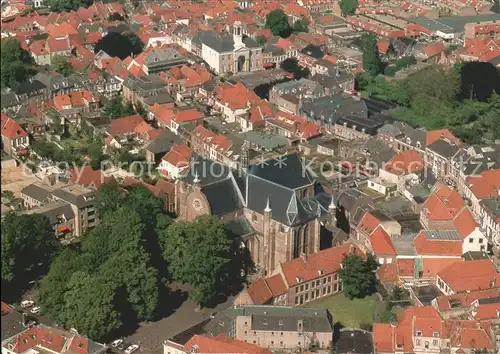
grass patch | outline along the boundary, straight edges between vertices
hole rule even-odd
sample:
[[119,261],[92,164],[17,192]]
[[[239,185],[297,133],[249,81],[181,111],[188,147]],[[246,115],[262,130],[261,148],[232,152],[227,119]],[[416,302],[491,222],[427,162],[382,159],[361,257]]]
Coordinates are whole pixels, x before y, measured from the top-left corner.
[[361,325],[371,325],[374,321],[374,315],[377,310],[378,298],[374,295],[359,299],[349,300],[342,294],[338,294],[308,304],[303,307],[309,308],[328,309],[332,315],[334,322],[339,321],[343,326],[353,328],[360,328]]

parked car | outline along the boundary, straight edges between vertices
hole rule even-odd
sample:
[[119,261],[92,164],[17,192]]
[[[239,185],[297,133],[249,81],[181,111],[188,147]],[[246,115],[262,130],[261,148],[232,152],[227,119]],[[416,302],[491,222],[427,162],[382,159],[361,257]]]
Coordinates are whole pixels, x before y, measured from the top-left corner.
[[30,312],[33,314],[38,314],[40,312],[41,308],[38,306],[34,307],[33,307]]
[[119,347],[119,345],[123,343],[123,340],[122,339],[118,339],[116,340],[111,343],[111,347],[115,348]]
[[125,350],[125,352],[126,354],[130,354],[134,352],[138,349],[139,349],[139,345],[135,344],[130,346]]
[[25,300],[23,301],[22,301],[20,305],[24,309],[28,308],[34,305],[36,303],[33,301],[29,300]]
[[117,349],[122,351],[126,349],[125,348],[128,346],[123,342],[121,343],[117,346]]

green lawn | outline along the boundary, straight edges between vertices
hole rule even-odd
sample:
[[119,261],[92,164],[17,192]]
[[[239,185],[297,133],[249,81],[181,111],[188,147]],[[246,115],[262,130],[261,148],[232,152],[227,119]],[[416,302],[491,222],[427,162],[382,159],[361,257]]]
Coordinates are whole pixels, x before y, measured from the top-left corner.
[[330,297],[309,303],[305,307],[311,308],[328,309],[332,315],[334,323],[338,321],[345,327],[359,328],[361,324],[373,324],[374,320],[374,313],[376,313],[378,301],[376,295],[369,296],[363,299],[348,300],[343,294],[337,294]]

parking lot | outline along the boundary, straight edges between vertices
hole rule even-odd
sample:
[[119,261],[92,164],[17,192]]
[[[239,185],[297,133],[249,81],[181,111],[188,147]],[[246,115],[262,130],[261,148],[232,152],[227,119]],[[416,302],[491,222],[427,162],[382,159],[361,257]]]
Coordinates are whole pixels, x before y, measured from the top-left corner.
[[[141,346],[137,352],[152,354],[163,354],[163,342],[167,339],[195,325],[205,319],[209,318],[211,313],[220,311],[232,305],[233,301],[233,297],[228,298],[225,302],[212,309],[206,308],[196,312],[197,306],[193,301],[187,299],[187,287],[182,285],[172,285],[171,288],[173,292],[173,298],[169,298],[162,300],[174,302],[173,307],[177,307],[171,315],[154,322],[141,323],[135,333],[127,337],[123,338],[126,345],[137,344]],[[114,352],[121,353],[119,350]]]
[[[232,305],[234,298],[230,297],[224,302],[213,308],[205,308],[197,312],[197,304],[188,299],[188,293],[189,287],[181,284],[174,283],[170,286],[171,292],[168,297],[160,300],[167,302],[165,307],[172,309],[170,313],[160,320],[140,323],[138,327],[133,334],[118,339],[123,339],[124,343],[124,349],[133,344],[139,345],[139,349],[135,353],[159,354],[163,354],[163,342],[175,335],[186,330],[204,320],[209,318],[212,313],[220,311]],[[43,315],[43,308],[41,315],[34,315],[30,313],[31,308],[28,308],[23,311],[37,320],[37,322],[56,327],[56,323]],[[22,300],[36,300],[38,293],[36,286],[23,296]],[[125,352],[117,349],[112,349],[111,353],[122,354]],[[17,310],[22,311],[20,307],[16,306]],[[34,306],[38,305],[36,302]]]

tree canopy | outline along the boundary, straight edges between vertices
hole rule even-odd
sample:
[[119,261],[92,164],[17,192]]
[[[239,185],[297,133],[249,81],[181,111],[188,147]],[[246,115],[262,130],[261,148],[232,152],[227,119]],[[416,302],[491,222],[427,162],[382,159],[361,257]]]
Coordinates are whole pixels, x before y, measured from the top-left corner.
[[104,107],[104,111],[105,115],[113,119],[134,114],[135,112],[133,105],[130,103],[124,103],[121,97],[113,97],[110,101],[106,103]]
[[223,276],[222,272],[231,260],[231,241],[225,231],[223,223],[219,218],[208,216],[204,216],[197,219],[193,223],[179,222],[174,223],[161,234],[163,255],[169,266],[170,271],[175,279],[190,284],[193,288],[189,295],[192,299],[202,306],[209,305],[217,294],[217,281]]
[[[431,66],[410,75],[405,80],[394,80],[389,82],[381,76],[374,77],[367,73],[356,76],[357,89],[364,94],[369,94],[397,102],[401,107],[390,113],[394,118],[404,121],[416,127],[423,127],[429,130],[448,128],[464,142],[472,144],[482,143],[486,141],[493,141],[500,138],[500,97],[498,85],[498,70],[488,63],[464,63],[448,69],[438,66]],[[477,80],[471,73],[478,64],[484,68],[478,71]]]
[[299,64],[298,60],[295,58],[288,58],[281,63],[280,66],[282,69],[293,74],[295,79],[306,78],[308,77],[310,73],[309,69],[301,67]]
[[271,30],[273,35],[283,37],[281,38],[286,38],[292,33],[292,29],[288,21],[288,18],[282,9],[277,9],[272,11],[266,16],[266,20],[265,27]]
[[73,327],[95,339],[107,338],[123,326],[142,320],[152,319],[159,305],[161,280],[166,274],[165,264],[157,262],[161,259],[156,233],[156,227],[163,229],[171,221],[164,213],[162,201],[154,196],[145,187],[131,187],[126,193],[116,185],[106,185],[99,191],[96,207],[100,222],[94,229],[85,234],[80,251],[66,249],[53,263],[48,274],[43,280],[40,287],[40,303],[46,313],[69,328]]
[[307,33],[309,29],[308,26],[309,22],[307,18],[303,17],[302,18],[298,20],[294,23],[293,30],[294,33],[305,32]]
[[16,39],[8,39],[2,40],[1,44],[0,53],[2,58],[1,63],[1,83],[2,87],[8,87],[12,88],[18,85],[18,84],[27,80],[34,75],[35,71],[33,68],[34,61],[28,52],[22,48],[20,42]]
[[376,75],[380,73],[381,64],[378,52],[377,43],[377,39],[375,35],[370,33],[364,36],[362,40],[363,64],[364,70],[372,75]]
[[358,0],[340,0],[339,5],[343,15],[354,15],[358,7]]
[[73,68],[70,62],[68,57],[64,56],[59,56],[57,55],[52,58],[51,62],[51,66],[53,70],[61,74],[66,77],[73,73]]
[[267,39],[264,35],[260,35],[256,37],[256,39],[257,43],[258,43],[263,46],[267,41]]
[[[10,287],[19,287],[24,286],[30,281],[41,275],[47,269],[49,264],[58,251],[59,245],[56,241],[52,227],[48,218],[40,214],[26,215],[21,215],[9,214],[1,221],[1,242],[2,284],[10,284]],[[8,285],[1,288],[7,289]]]
[[80,8],[87,8],[90,4],[91,3],[87,0],[48,0],[47,4],[53,12],[54,11],[59,12],[66,11],[68,12],[73,10],[77,10]]
[[352,253],[345,256],[342,262],[342,268],[340,271],[340,278],[342,282],[344,295],[349,299],[360,298],[373,294],[376,290],[377,281],[375,272],[378,267],[378,263],[372,254],[368,254],[366,261],[360,256],[354,253]]
[[122,60],[132,55],[137,55],[143,51],[144,45],[140,39],[136,34],[132,32],[128,32],[124,34],[116,32],[111,32],[99,40],[96,44],[94,48],[94,52],[97,53],[102,50],[112,57],[117,57]]

